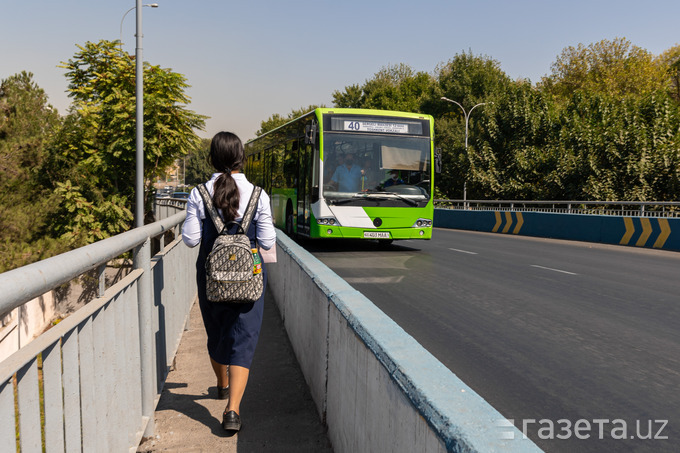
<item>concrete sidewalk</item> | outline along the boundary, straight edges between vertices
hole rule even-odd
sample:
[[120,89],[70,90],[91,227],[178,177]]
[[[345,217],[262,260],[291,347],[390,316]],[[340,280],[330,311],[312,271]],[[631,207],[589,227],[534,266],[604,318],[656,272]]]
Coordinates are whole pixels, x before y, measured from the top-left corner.
[[221,424],[225,402],[216,398],[216,381],[206,350],[206,336],[197,302],[192,306],[189,330],[184,332],[176,357],[174,369],[170,372],[155,413],[155,436],[140,444],[137,452],[316,452],[332,452],[331,446],[293,352],[276,306],[267,291],[262,330],[252,366],[248,384],[241,406],[242,430],[237,434],[230,434],[222,429]]

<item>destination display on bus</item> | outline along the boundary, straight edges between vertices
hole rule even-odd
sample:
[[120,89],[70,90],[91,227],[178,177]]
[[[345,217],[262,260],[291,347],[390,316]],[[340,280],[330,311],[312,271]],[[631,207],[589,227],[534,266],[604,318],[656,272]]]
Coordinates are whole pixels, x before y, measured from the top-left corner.
[[368,121],[348,121],[344,120],[344,131],[355,131],[384,133],[388,133],[409,134],[409,129],[408,124],[398,123],[391,123]]
[[423,135],[423,123],[420,121],[393,121],[378,119],[355,118],[344,116],[335,116],[330,118],[331,122],[329,130],[334,131],[369,133],[393,134],[408,135]]

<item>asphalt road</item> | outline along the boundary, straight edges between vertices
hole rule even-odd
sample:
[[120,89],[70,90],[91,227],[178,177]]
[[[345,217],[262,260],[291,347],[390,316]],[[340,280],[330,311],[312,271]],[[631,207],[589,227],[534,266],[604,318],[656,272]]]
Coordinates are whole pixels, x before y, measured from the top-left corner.
[[383,249],[371,242],[305,242],[307,249],[376,304],[427,349],[547,452],[680,451],[680,253],[614,246],[452,230],[436,229],[432,241],[402,241]]

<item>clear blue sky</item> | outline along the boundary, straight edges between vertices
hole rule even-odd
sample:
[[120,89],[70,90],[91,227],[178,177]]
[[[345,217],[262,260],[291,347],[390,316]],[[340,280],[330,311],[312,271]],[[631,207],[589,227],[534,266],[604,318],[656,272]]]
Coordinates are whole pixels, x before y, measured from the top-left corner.
[[[235,131],[244,141],[253,137],[261,122],[276,112],[286,116],[293,108],[322,103],[332,106],[332,92],[356,83],[361,84],[387,64],[406,63],[416,70],[430,72],[459,53],[468,51],[496,59],[509,77],[540,81],[564,47],[623,37],[657,55],[680,42],[680,0],[573,0],[569,1],[529,0],[484,0],[472,1],[444,0],[158,0],[159,8],[143,8],[143,59],[187,76],[192,110],[211,117],[199,136],[210,137],[220,130]],[[55,0],[3,1],[0,31],[0,79],[24,70],[33,72],[36,82],[47,92],[51,104],[64,114],[70,102],[66,95],[67,81],[58,64],[71,58],[77,50],[76,44],[119,39],[122,14],[136,4],[134,0],[118,1]],[[124,48],[134,54],[135,11],[131,11],[123,23]]]

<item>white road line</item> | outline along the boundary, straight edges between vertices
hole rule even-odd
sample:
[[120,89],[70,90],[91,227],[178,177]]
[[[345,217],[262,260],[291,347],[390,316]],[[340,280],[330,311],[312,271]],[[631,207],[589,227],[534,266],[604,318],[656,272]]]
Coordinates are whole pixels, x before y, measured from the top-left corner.
[[399,283],[403,280],[404,276],[395,276],[393,277],[351,277],[345,278],[345,281],[351,284],[390,284]]
[[451,248],[448,249],[454,251],[461,253],[469,254],[473,255],[477,255],[479,253],[474,252],[457,249]]
[[538,265],[531,265],[531,267],[533,267],[548,270],[556,272],[563,273],[571,275],[577,275],[579,274],[575,273],[558,269],[551,268]]

